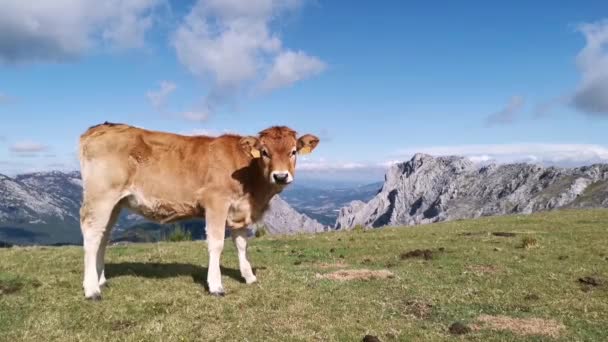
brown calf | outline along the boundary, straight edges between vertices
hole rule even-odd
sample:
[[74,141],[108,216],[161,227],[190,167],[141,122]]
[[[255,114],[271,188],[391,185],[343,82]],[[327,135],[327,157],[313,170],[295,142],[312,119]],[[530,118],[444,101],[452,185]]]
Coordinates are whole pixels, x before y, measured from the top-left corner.
[[80,159],[84,192],[81,213],[81,227],[84,241],[85,265],[83,285],[86,299],[101,299],[101,287],[106,281],[104,273],[104,255],[110,232],[122,208],[127,208],[153,221],[164,223],[190,218],[205,218],[209,253],[208,286],[212,295],[223,295],[219,262],[224,243],[225,226],[229,226],[238,251],[240,271],[248,284],[257,281],[246,256],[246,227],[260,219],[268,206],[269,200],[293,180],[297,154],[309,153],[317,146],[319,139],[311,134],[296,138],[296,132],[287,127],[272,127],[262,131],[256,136],[223,135],[218,137],[186,136],[146,130],[126,125],[105,123],[88,129],[80,138]]

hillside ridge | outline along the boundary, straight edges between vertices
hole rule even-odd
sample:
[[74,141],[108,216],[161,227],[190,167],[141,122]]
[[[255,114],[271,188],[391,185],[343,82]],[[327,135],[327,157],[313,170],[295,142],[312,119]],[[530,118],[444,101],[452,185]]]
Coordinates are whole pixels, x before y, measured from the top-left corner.
[[386,174],[384,183],[380,192],[368,202],[354,201],[341,209],[335,224],[335,229],[349,229],[355,226],[378,227],[389,225],[412,225],[484,216],[512,214],[528,214],[534,212],[559,208],[591,208],[608,207],[608,164],[602,164],[573,168],[548,167],[524,163],[478,166],[466,158],[457,156],[435,157],[425,154],[416,154],[409,161],[391,166]]

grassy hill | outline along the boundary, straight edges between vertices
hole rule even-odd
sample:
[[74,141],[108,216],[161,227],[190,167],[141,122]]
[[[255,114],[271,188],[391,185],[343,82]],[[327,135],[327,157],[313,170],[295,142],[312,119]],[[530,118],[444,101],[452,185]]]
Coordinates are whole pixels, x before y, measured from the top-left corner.
[[249,252],[260,282],[250,287],[241,281],[234,246],[227,242],[222,261],[226,298],[209,297],[203,285],[206,274],[206,245],[202,242],[139,244],[109,248],[107,271],[110,283],[101,302],[84,301],[81,289],[82,251],[77,247],[15,248],[0,250],[0,338],[9,341],[72,340],[141,341],[197,340],[284,341],[359,341],[367,334],[377,336],[381,341],[402,340],[455,340],[449,326],[460,321],[470,330],[464,338],[468,340],[528,340],[599,341],[608,339],[608,210],[562,211],[523,216],[498,217],[411,227],[287,237],[265,237],[251,240]]

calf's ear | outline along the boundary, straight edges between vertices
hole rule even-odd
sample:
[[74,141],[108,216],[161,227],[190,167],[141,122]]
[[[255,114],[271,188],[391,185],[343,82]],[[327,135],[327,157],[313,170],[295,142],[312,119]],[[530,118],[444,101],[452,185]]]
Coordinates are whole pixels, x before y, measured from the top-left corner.
[[301,136],[297,141],[297,149],[299,154],[304,155],[310,153],[315,149],[319,142],[319,138],[315,136],[310,134],[308,134]]
[[251,156],[254,158],[260,158],[261,154],[260,150],[261,146],[258,138],[251,136],[247,136],[249,137],[244,137],[240,140],[240,144],[243,149]]

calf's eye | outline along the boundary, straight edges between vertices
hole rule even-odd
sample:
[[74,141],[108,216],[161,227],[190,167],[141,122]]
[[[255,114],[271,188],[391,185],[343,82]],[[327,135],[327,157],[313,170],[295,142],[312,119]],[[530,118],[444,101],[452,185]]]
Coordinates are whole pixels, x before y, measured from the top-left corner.
[[266,158],[270,158],[270,156],[266,150],[262,150],[262,156]]

